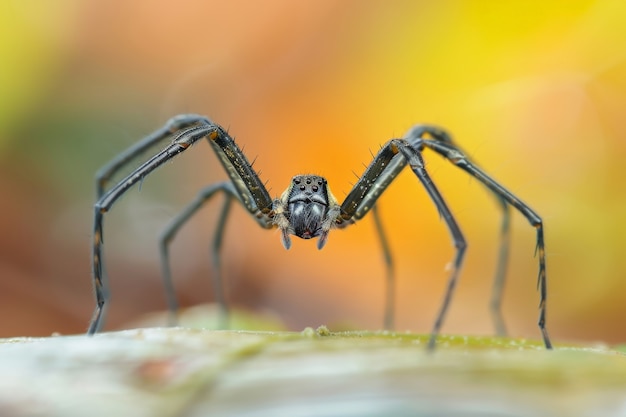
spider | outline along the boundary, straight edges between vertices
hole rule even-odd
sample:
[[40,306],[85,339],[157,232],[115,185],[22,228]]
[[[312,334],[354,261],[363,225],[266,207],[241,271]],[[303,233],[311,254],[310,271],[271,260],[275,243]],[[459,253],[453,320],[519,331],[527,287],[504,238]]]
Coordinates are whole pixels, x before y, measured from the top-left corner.
[[[325,178],[317,175],[295,175],[285,192],[278,198],[272,199],[249,161],[226,130],[206,117],[192,114],[174,116],[162,127],[121,153],[99,170],[96,176],[98,198],[94,206],[94,234],[92,260],[93,277],[96,305],[88,330],[89,336],[99,331],[108,292],[103,279],[103,218],[120,197],[154,170],[169,161],[205,137],[223,166],[230,180],[214,184],[202,190],[198,196],[165,230],[160,240],[163,275],[170,310],[175,313],[178,307],[174,294],[169,265],[168,245],[180,227],[207,201],[218,192],[225,196],[213,243],[214,282],[217,300],[225,315],[226,305],[222,292],[219,262],[219,256],[224,228],[232,201],[239,201],[261,228],[267,229],[278,228],[285,250],[291,247],[291,235],[306,239],[317,238],[317,249],[323,249],[332,228],[341,229],[353,224],[371,211],[381,243],[387,271],[387,290],[384,322],[387,328],[393,327],[393,264],[390,250],[375,205],[376,201],[407,164],[428,193],[450,232],[455,249],[444,297],[433,326],[428,344],[429,349],[434,348],[456,285],[466,250],[466,240],[452,213],[425,168],[422,152],[427,148],[437,153],[478,180],[495,196],[502,210],[501,242],[491,307],[498,334],[504,333],[504,325],[500,315],[500,302],[508,253],[510,205],[520,212],[536,230],[536,247],[535,254],[538,258],[538,287],[540,296],[538,325],[546,348],[552,347],[545,325],[547,287],[543,221],[536,212],[479,168],[453,141],[450,135],[442,129],[431,125],[416,125],[402,138],[392,139],[383,145],[340,205],[332,194]],[[120,181],[108,187],[114,174],[150,148],[166,140],[170,143]]]

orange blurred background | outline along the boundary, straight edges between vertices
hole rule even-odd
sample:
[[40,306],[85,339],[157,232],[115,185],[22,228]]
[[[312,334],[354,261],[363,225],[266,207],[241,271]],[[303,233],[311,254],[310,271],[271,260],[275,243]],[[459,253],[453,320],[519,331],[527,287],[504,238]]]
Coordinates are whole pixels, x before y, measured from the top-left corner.
[[[0,7],[0,231],[0,336],[84,332],[94,305],[90,274],[90,253],[95,171],[112,157],[180,112],[201,113],[228,128],[263,175],[273,196],[281,193],[297,172],[325,175],[340,201],[382,143],[405,133],[415,122],[443,125],[479,164],[542,215],[545,223],[549,289],[548,327],[554,340],[625,341],[626,289],[624,160],[626,156],[626,4],[620,1],[516,2],[313,1],[225,2],[209,1],[95,2],[59,0],[52,4],[5,0]],[[243,309],[275,311],[291,329],[337,323],[374,330],[381,327],[385,269],[370,217],[346,230],[333,232],[322,252],[313,243],[297,239],[289,253],[282,248],[278,233],[260,229],[239,206],[228,223],[223,252],[223,266],[230,302]],[[118,328],[143,313],[165,308],[159,268],[157,240],[162,227],[205,185],[226,177],[207,144],[202,143],[152,175],[123,198],[105,218],[106,266],[112,291],[106,329]],[[407,171],[387,190],[379,205],[397,264],[397,329],[428,332],[440,303],[453,250],[448,232],[415,176]],[[462,276],[444,328],[445,333],[492,334],[488,305],[498,245],[499,211],[481,185],[433,153],[425,153],[428,169],[460,222],[469,244]],[[514,213],[512,251],[503,309],[511,335],[538,338],[534,230],[519,213]],[[180,233],[172,248],[174,277],[182,305],[188,306],[211,301],[209,245],[219,207],[217,200]]]

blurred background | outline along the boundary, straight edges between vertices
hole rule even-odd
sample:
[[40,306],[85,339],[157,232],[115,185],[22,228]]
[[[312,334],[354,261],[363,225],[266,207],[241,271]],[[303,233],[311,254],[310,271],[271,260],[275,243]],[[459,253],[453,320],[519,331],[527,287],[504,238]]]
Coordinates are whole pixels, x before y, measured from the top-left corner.
[[[578,340],[617,343],[626,341],[625,213],[626,103],[626,3],[619,1],[516,2],[410,1],[199,1],[104,2],[15,0],[0,2],[0,337],[85,332],[94,305],[90,267],[95,172],[103,164],[177,113],[203,113],[229,129],[259,170],[273,197],[281,194],[295,173],[316,173],[326,176],[336,197],[341,201],[380,145],[420,122],[444,126],[480,165],[538,212],[545,222],[549,293],[548,328],[554,341]],[[260,229],[244,210],[236,206],[228,224],[223,251],[223,266],[228,298],[234,306],[256,313],[273,312],[292,330],[323,324],[373,330],[382,327],[384,267],[372,219],[367,217],[351,228],[332,233],[324,250],[318,251],[314,242],[296,239],[290,252],[283,250],[278,232]],[[106,329],[121,328],[145,313],[166,309],[158,259],[158,233],[203,186],[226,177],[208,145],[202,142],[150,176],[121,199],[105,218],[106,264],[111,290]],[[397,280],[396,329],[429,332],[441,300],[453,249],[448,231],[416,178],[407,170],[378,201],[396,262]],[[488,305],[497,253],[500,212],[481,185],[435,154],[424,152],[429,171],[457,217],[469,243],[463,272],[443,332],[465,334],[492,334]],[[514,213],[512,247],[503,311],[511,335],[539,339],[536,282],[535,231],[519,213]],[[213,300],[209,246],[220,204],[217,200],[182,230],[172,245],[174,279],[181,305],[192,306]]]

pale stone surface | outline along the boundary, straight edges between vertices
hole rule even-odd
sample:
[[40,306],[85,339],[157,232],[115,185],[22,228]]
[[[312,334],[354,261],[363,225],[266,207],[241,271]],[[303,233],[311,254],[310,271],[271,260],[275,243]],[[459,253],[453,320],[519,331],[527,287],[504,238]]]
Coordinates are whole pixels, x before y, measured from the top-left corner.
[[335,334],[323,329],[316,331],[309,329],[301,333],[275,332],[215,331],[181,328],[149,328],[99,334],[95,336],[61,336],[46,338],[0,339],[0,416],[7,416],[261,416],[399,416],[418,415],[443,416],[626,416],[626,355],[606,349],[562,347],[550,352],[543,349],[540,344],[511,339],[460,337],[442,337],[435,353],[425,351],[427,337],[410,334],[353,332]]

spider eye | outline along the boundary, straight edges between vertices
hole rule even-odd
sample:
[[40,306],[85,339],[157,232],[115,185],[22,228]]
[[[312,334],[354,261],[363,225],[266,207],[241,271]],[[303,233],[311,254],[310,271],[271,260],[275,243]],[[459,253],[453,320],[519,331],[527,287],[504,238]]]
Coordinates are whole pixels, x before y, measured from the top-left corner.
[[303,191],[307,188],[306,187],[305,185],[300,185],[300,187],[299,187],[301,191]]
[[300,184],[301,180],[298,178],[294,178],[294,183],[296,184]]
[[307,177],[306,184],[311,184],[311,180],[312,179],[308,178]]
[[319,188],[318,187],[317,185],[313,185],[312,188],[313,191],[316,192],[317,192]]

